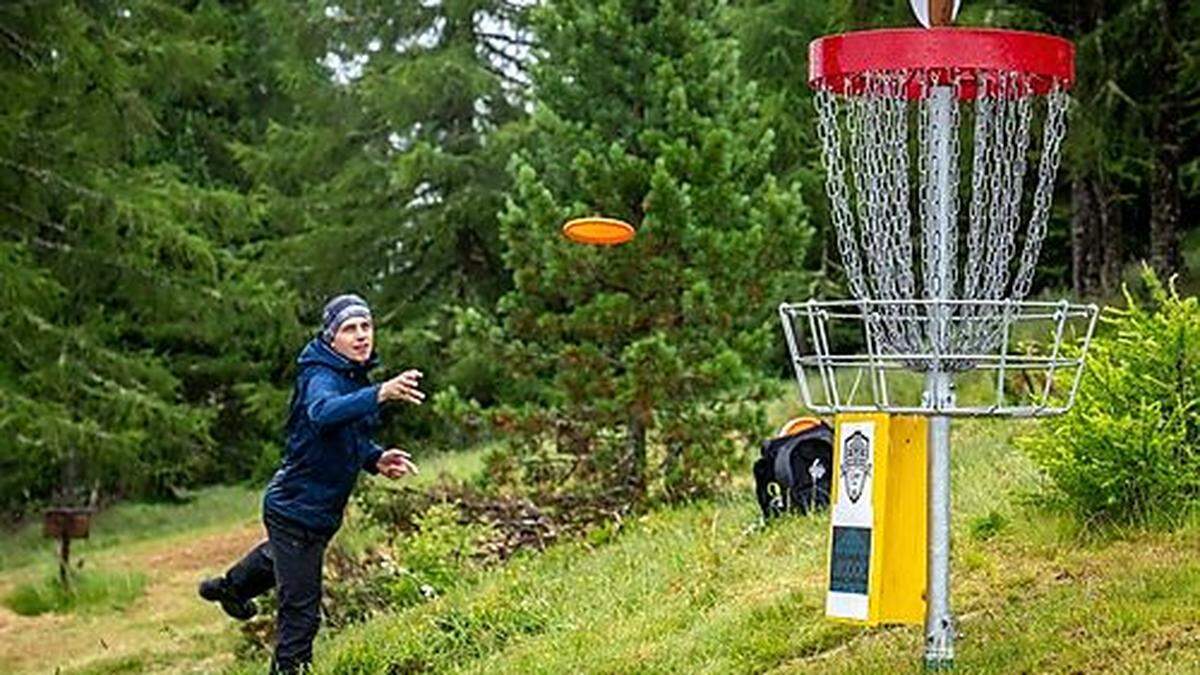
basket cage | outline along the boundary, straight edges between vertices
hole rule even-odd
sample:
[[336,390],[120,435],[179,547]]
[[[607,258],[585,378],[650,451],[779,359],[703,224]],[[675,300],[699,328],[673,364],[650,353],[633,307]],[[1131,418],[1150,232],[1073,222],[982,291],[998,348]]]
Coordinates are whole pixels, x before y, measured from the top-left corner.
[[[1098,313],[1097,305],[1031,301],[884,301],[864,300],[814,301],[781,305],[779,311],[800,395],[807,407],[818,413],[873,412],[959,416],[995,416],[1034,417],[1064,413],[1073,404]],[[957,393],[948,401],[928,400],[922,390],[928,373],[950,373],[956,375]],[[990,331],[987,351],[941,351],[937,345],[966,341],[938,339],[940,330],[963,335]],[[895,351],[884,337],[897,314],[908,317],[898,329],[910,330],[917,342],[912,352]],[[982,305],[995,310],[983,316],[970,310]],[[932,318],[950,316],[946,322]],[[838,349],[849,342],[855,347]]]

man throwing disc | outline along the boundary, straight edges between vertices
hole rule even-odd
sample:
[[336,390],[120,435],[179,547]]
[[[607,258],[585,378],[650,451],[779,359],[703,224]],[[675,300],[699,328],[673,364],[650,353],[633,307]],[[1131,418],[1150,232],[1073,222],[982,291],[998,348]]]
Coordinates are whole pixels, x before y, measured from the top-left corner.
[[275,587],[278,596],[277,643],[271,666],[271,673],[296,673],[308,667],[312,660],[312,645],[320,623],[323,557],[327,544],[341,524],[345,506],[360,469],[394,479],[418,472],[408,453],[395,448],[385,450],[370,438],[378,425],[381,405],[392,400],[420,404],[426,396],[419,388],[422,372],[409,369],[379,384],[369,383],[367,373],[375,364],[372,315],[367,303],[357,295],[339,295],[325,304],[322,331],[304,347],[298,359],[298,372],[286,426],[286,447],[281,466],[268,484],[263,503],[263,518],[268,536],[220,577],[204,580],[198,588],[201,598],[218,603],[229,616],[245,621],[257,612],[252,599]]

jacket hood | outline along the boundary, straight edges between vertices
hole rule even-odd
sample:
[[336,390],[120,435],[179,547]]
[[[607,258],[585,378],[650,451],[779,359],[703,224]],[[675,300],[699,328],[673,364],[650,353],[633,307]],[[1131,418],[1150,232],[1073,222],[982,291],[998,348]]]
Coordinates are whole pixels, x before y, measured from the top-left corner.
[[318,336],[313,338],[304,348],[299,355],[297,362],[301,370],[313,365],[322,365],[338,371],[349,373],[360,371],[366,372],[378,364],[378,359],[374,350],[365,363],[357,363],[339,354],[327,343]]

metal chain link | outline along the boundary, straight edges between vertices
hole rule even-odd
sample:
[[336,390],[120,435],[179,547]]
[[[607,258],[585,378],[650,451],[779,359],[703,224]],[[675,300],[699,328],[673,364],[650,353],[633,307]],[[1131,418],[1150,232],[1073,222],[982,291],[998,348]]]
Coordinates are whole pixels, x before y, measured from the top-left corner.
[[978,298],[983,269],[982,264],[984,252],[983,241],[987,226],[985,207],[988,203],[991,185],[987,168],[993,164],[993,145],[987,141],[992,133],[994,102],[987,92],[995,84],[988,73],[981,72],[977,74],[977,88],[974,112],[975,118],[973,142],[972,195],[968,218],[968,255],[964,271],[963,298]]
[[860,300],[868,296],[854,233],[853,217],[849,205],[849,192],[846,182],[846,166],[842,155],[839,124],[835,95],[831,91],[821,90],[813,97],[818,114],[818,132],[822,146],[822,153],[827,171],[826,192],[830,205],[831,215],[835,228],[837,242],[852,295]]
[[[918,75],[919,95],[917,106],[918,123],[917,138],[919,184],[917,192],[919,220],[922,234],[922,297],[927,299],[935,297],[941,290],[935,273],[938,261],[935,252],[940,249],[940,237],[933,225],[935,218],[933,208],[937,195],[936,181],[932,174],[933,169],[930,159],[930,145],[932,141],[930,97],[931,89],[929,80],[925,73]],[[921,325],[922,343],[917,353],[931,353],[934,349],[932,334],[932,317],[927,314]]]
[[[996,86],[995,78],[987,71],[977,71],[974,117],[971,201],[968,214],[967,257],[965,264],[962,291],[962,298],[980,298],[984,274],[984,240],[988,227],[988,207],[992,185],[987,168],[994,164],[994,146],[989,141],[993,132],[994,116],[994,97],[990,95]],[[985,328],[979,318],[982,313],[990,311],[983,305],[970,305],[962,308],[961,317],[965,324],[966,342],[973,345],[978,343],[982,332]]]
[[[977,105],[977,113],[990,116],[986,123],[990,132],[976,138],[976,148],[985,154],[985,162],[974,167],[973,182],[986,186],[986,196],[976,195],[988,208],[972,213],[980,220],[971,223],[971,231],[988,236],[973,240],[972,245],[979,247],[969,258],[986,261],[982,267],[983,279],[975,285],[974,293],[962,297],[996,300],[1005,297],[1009,278],[1009,266],[1012,259],[1019,223],[1029,141],[1029,123],[1031,115],[1032,87],[1028,78],[1014,73],[1000,73],[990,77]],[[1001,307],[996,305],[976,305],[971,313],[961,346],[965,352],[993,351],[1001,338],[1004,318]]]
[[[907,159],[908,107],[904,94],[905,78],[900,73],[873,73],[864,80],[864,91],[850,102],[853,157],[855,161],[856,185],[862,248],[868,263],[874,298],[889,300],[910,299],[912,295],[911,249]],[[881,340],[890,351],[907,351],[917,346],[913,339],[918,335],[914,322],[901,320],[897,315],[900,305],[887,305],[883,310]]]
[[1033,207],[1019,269],[1013,287],[1012,299],[1021,300],[1028,294],[1043,240],[1046,234],[1054,182],[1060,160],[1061,144],[1066,132],[1066,115],[1069,104],[1069,97],[1056,82],[1053,89],[1047,96],[1047,115],[1043,131],[1043,149],[1039,170],[1038,181],[1033,200]]

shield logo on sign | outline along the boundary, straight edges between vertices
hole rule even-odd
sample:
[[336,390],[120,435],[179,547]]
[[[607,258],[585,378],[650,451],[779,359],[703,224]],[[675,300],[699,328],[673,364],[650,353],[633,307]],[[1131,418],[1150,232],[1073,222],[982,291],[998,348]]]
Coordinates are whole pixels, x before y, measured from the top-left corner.
[[862,432],[856,431],[847,438],[844,443],[841,461],[841,475],[846,489],[846,493],[852,503],[856,503],[861,496],[871,471],[870,452],[870,442]]

